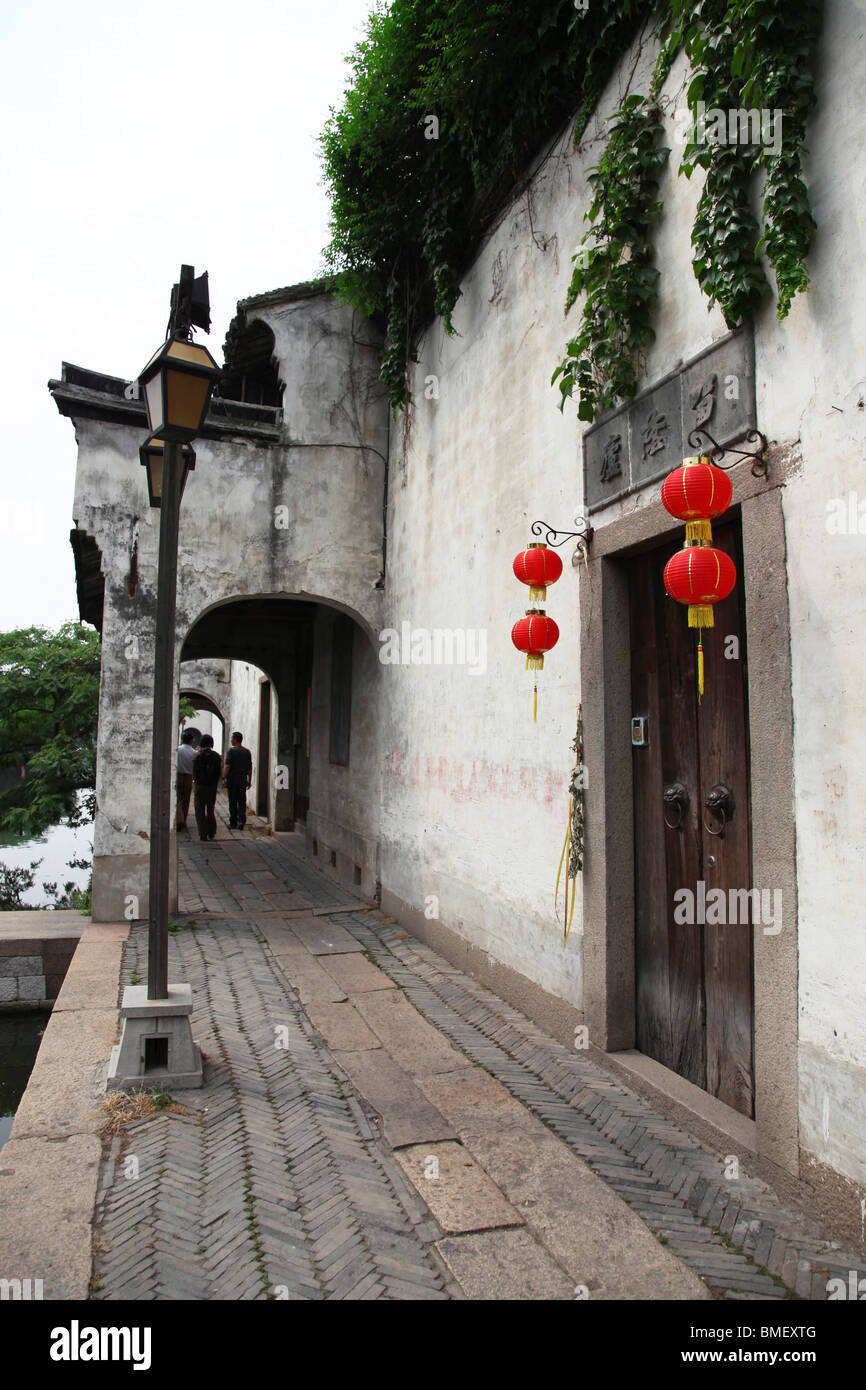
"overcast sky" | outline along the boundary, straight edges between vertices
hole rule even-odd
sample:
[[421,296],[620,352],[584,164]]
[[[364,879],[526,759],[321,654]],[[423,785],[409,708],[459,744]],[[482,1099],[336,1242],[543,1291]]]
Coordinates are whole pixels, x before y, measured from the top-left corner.
[[213,326],[209,337],[197,335],[221,362],[224,336],[238,299],[310,278],[320,272],[329,216],[316,143],[331,104],[338,107],[350,70],[343,60],[361,36],[374,0],[149,0],[142,5],[110,0],[2,0],[0,10],[0,105],[2,109],[2,246],[4,323],[0,396],[3,407],[0,521],[0,630],[78,618],[69,535],[76,459],[73,422],[59,415],[45,384],[60,375],[62,360],[129,379],[137,375],[164,335],[172,286],[183,262],[209,272]]

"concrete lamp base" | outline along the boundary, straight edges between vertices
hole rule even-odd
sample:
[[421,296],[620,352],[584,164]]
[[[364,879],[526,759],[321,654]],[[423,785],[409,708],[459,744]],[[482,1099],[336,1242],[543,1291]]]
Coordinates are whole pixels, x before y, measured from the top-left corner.
[[169,984],[167,1000],[148,999],[146,985],[127,986],[124,990],[121,1011],[123,1025],[120,1043],[113,1047],[109,1066],[107,1090],[145,1090],[157,1088],[176,1090],[199,1088],[204,1083],[200,1048],[193,1041],[191,1028],[192,990],[190,984]]

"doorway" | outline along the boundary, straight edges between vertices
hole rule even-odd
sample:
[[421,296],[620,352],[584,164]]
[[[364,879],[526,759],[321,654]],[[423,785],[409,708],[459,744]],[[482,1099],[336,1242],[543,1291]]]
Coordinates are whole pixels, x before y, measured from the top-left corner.
[[639,555],[628,563],[628,602],[631,657],[631,704],[634,717],[645,720],[644,739],[632,748],[634,805],[635,1037],[638,1049],[747,1116],[754,1116],[754,927],[751,888],[751,808],[747,657],[741,534],[738,520],[717,527],[712,544],[732,556],[738,581],[730,597],[715,606],[715,627],[704,630],[705,692],[698,700],[696,632],[688,627],[686,608],[666,596],[662,576],[665,562],[680,548],[681,537]]
[[256,813],[266,819],[270,818],[269,804],[270,798],[270,755],[271,733],[271,682],[265,679],[260,682],[260,698],[258,748],[258,763],[256,805]]

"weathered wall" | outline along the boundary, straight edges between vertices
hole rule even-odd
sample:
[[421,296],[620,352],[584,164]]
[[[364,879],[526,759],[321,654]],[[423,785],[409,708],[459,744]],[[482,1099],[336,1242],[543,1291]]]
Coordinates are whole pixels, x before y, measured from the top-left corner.
[[[257,789],[261,774],[267,779],[269,787],[273,786],[273,771],[276,761],[278,711],[276,696],[272,686],[272,699],[271,722],[268,763],[263,771],[259,765],[260,694],[262,681],[267,678],[266,673],[247,662],[233,661],[231,665],[231,695],[230,714],[226,730],[225,752],[231,747],[231,736],[234,731],[242,732],[244,745],[250,750],[252,757],[252,783],[247,795],[247,807],[250,814],[255,814]],[[273,805],[271,792],[269,805]]]
[[380,875],[378,834],[382,789],[379,721],[381,684],[377,645],[356,623],[353,642],[349,764],[345,766],[330,763],[332,633],[336,614],[323,607],[316,620],[312,694],[310,800],[305,839],[321,870],[369,900],[376,894]]
[[[460,336],[448,340],[437,322],[425,336],[413,374],[414,411],[407,444],[393,431],[385,626],[459,627],[487,632],[487,672],[405,665],[383,667],[383,887],[415,911],[437,904],[442,924],[550,991],[582,1008],[580,910],[567,947],[553,913],[553,888],[565,826],[570,747],[580,689],[577,583],[565,548],[566,573],[547,599],[562,635],[542,674],[538,724],[531,723],[529,681],[510,642],[510,626],[527,605],[510,565],[536,517],[568,530],[581,504],[581,426],[571,405],[560,416],[549,380],[580,307],[561,313],[590,195],[586,170],[597,161],[600,135],[634,68],[631,90],[646,91],[652,55],[631,53],[622,63],[577,154],[565,135],[481,251],[464,281],[454,320]],[[866,940],[861,929],[863,884],[857,815],[864,791],[859,708],[866,677],[864,631],[863,534],[827,535],[827,501],[858,490],[866,431],[866,354],[860,314],[864,285],[863,159],[866,112],[857,97],[866,79],[859,7],[845,2],[828,8],[818,83],[820,110],[810,125],[807,176],[819,227],[810,261],[812,288],[779,324],[769,302],[755,320],[758,423],[773,442],[802,446],[802,469],[782,491],[787,538],[794,718],[794,773],[798,858],[802,1143],[853,1181],[866,1182]],[[726,332],[720,311],[708,309],[692,272],[690,234],[702,176],[679,178],[672,110],[682,104],[683,63],[666,84],[672,154],[660,188],[665,210],[656,239],[662,282],[656,341],[646,365],[649,384]],[[658,498],[658,486],[592,517],[598,529]],[[790,901],[784,930],[797,931]]]
[[[181,516],[176,630],[178,650],[195,622],[207,612],[234,599],[276,595],[320,600],[355,614],[370,632],[379,627],[384,465],[389,418],[377,381],[377,343],[372,332],[328,295],[301,295],[297,303],[250,303],[274,328],[282,379],[292,383],[280,440],[264,445],[222,424],[220,436],[196,441],[197,467],[188,479]],[[146,427],[74,416],[79,449],[73,514],[77,525],[94,538],[102,553],[105,585],[93,901],[95,921],[146,914],[150,791],[151,702],[158,517],[148,506],[144,473],[137,452]]]

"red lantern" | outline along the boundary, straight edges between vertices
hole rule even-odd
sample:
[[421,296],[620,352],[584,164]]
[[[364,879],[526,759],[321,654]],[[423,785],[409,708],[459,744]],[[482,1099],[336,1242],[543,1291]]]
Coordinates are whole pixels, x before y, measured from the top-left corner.
[[706,545],[688,545],[669,560],[664,571],[664,582],[667,593],[679,602],[689,605],[688,612],[688,626],[698,628],[698,697],[704,694],[704,659],[701,629],[714,626],[713,605],[730,594],[736,582],[736,573],[734,563],[726,553]]
[[684,459],[683,465],[669,474],[662,483],[661,498],[666,510],[672,515],[686,521],[686,547],[667,563],[664,573],[664,584],[669,595],[688,606],[688,625],[698,629],[698,689],[700,698],[704,690],[704,662],[701,629],[714,626],[713,604],[728,596],[736,583],[735,566],[727,554],[713,548],[711,522],[726,510],[732,499],[732,485],[725,471],[710,464],[707,458],[699,456]]
[[530,586],[529,600],[546,600],[546,587],[557,581],[561,576],[563,567],[562,560],[556,552],[549,549],[545,543],[534,542],[517,555],[513,562],[513,570],[516,577],[522,582]]
[[[544,659],[544,652],[553,648],[559,640],[559,630],[557,624],[540,609],[526,610],[526,616],[515,623],[512,629],[512,642],[519,651],[526,653],[526,669],[543,669]],[[537,720],[537,679],[533,689],[533,720]]]
[[732,499],[732,484],[726,473],[703,457],[686,458],[682,466],[672,471],[664,480],[661,491],[661,499],[667,511],[672,515],[687,522],[686,541],[710,543],[712,539],[710,523],[727,509]]
[[689,605],[689,626],[701,628],[714,626],[713,604],[730,595],[736,581],[736,572],[733,562],[725,552],[707,546],[691,545],[678,552],[668,561],[664,571],[664,584],[669,595],[681,603]]
[[552,649],[559,639],[559,630],[557,624],[540,609],[526,610],[526,616],[515,623],[512,630],[512,642],[519,651],[526,653],[526,669],[543,669],[544,653]]

